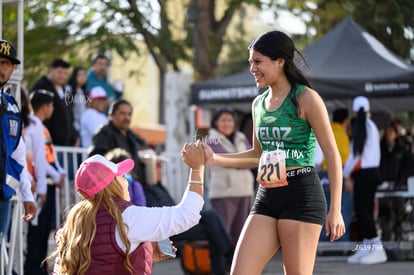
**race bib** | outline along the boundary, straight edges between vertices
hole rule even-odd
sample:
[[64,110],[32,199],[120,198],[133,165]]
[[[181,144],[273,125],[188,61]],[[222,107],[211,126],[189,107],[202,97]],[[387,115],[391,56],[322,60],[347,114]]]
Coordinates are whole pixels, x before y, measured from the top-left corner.
[[274,188],[278,187],[287,186],[288,184],[286,177],[286,166],[285,162],[286,156],[284,151],[280,150],[271,151],[262,153],[259,164],[258,171],[256,179],[258,183],[264,187],[269,188]]

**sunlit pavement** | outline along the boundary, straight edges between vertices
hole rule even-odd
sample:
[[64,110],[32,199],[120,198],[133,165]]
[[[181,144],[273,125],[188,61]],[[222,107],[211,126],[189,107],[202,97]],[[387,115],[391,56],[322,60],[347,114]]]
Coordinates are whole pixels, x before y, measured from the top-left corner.
[[[346,263],[346,257],[337,257],[319,256],[316,261],[314,272],[314,274],[321,274],[350,275],[348,274],[357,275],[361,274],[378,275],[398,275],[413,274],[414,266],[414,261],[391,261],[386,263],[368,266],[354,265]],[[153,272],[152,275],[183,275],[184,273],[181,268],[179,259],[174,259],[154,264]],[[263,274],[276,274],[274,275],[284,274],[282,264],[280,253],[278,253],[265,268]]]

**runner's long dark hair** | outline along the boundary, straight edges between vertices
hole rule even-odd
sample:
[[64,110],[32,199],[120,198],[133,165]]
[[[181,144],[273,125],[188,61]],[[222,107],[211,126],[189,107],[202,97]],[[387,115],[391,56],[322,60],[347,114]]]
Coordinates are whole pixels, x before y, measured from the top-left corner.
[[366,113],[362,107],[357,111],[357,116],[354,122],[352,129],[352,137],[353,145],[352,149],[355,156],[360,156],[363,152],[364,146],[366,139],[367,132],[366,125]]
[[268,57],[272,60],[276,60],[280,58],[285,59],[284,72],[292,88],[290,92],[290,98],[298,111],[299,105],[295,93],[297,84],[302,84],[312,88],[312,87],[309,81],[303,74],[301,70],[295,65],[295,58],[299,58],[308,67],[305,59],[301,53],[296,48],[291,38],[284,33],[279,31],[271,31],[264,33],[251,42],[247,49],[251,50],[252,49]]

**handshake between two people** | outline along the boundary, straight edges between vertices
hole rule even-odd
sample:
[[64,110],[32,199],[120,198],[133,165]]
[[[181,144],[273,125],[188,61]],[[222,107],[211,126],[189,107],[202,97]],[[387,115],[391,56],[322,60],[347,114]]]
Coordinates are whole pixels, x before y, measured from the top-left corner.
[[194,143],[185,143],[181,152],[181,157],[184,163],[186,163],[191,169],[195,171],[204,169],[204,166],[209,164],[212,162],[214,153],[209,145],[202,143],[199,139]]

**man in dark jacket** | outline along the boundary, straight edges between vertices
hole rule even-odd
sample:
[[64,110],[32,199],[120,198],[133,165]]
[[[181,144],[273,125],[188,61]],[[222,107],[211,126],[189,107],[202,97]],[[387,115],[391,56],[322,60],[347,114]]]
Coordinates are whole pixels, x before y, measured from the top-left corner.
[[89,155],[99,154],[103,155],[115,148],[121,148],[129,152],[135,162],[135,166],[132,172],[134,178],[144,185],[146,184],[144,169],[144,167],[139,157],[138,152],[140,150],[149,148],[148,144],[130,129],[131,118],[133,109],[131,104],[125,100],[119,100],[112,103],[109,109],[109,120],[108,124],[102,127],[93,137]]
[[33,86],[29,91],[39,90],[43,89],[52,92],[54,95],[54,99],[53,103],[54,111],[51,118],[44,122],[50,133],[54,144],[64,146],[76,146],[79,142],[78,134],[74,126],[73,120],[73,116],[70,105],[65,103],[65,96],[64,85],[67,81],[70,64],[61,59],[54,59],[50,66],[48,75],[42,76]]

